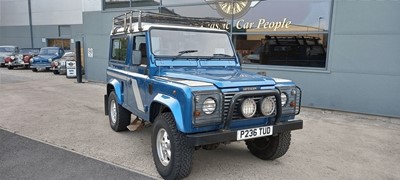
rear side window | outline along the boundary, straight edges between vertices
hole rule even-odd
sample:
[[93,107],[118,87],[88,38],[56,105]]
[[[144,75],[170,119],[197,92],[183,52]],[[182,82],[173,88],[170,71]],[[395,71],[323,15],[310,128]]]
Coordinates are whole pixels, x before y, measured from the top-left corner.
[[122,38],[117,38],[112,40],[112,53],[111,58],[114,60],[122,61],[125,62],[127,54],[128,40],[127,36]]

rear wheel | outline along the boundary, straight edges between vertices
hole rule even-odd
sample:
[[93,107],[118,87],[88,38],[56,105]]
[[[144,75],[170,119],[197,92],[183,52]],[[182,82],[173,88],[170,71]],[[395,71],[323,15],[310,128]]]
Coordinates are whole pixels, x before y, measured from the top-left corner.
[[39,71],[35,68],[32,68],[33,73],[34,72],[35,72]]
[[57,70],[53,70],[53,74],[56,75],[60,74],[61,73]]
[[120,131],[127,130],[127,127],[130,123],[130,117],[131,113],[119,104],[118,105],[117,98],[114,91],[112,91],[109,95],[108,107],[109,115],[109,119],[110,125],[113,130],[117,132]]
[[6,67],[10,70],[15,69],[13,68],[15,67],[11,66]]
[[247,147],[252,154],[257,157],[264,160],[272,160],[283,156],[288,150],[290,145],[291,137],[291,133],[292,132],[288,131],[282,133],[277,136],[270,136],[247,140],[245,142],[247,146]]
[[165,179],[180,179],[186,177],[190,174],[192,166],[192,160],[194,151],[194,147],[188,145],[186,138],[179,130],[177,130],[174,118],[171,112],[167,112],[165,113],[159,114],[155,120],[154,126],[152,134],[152,148],[153,158],[157,169],[160,175]]

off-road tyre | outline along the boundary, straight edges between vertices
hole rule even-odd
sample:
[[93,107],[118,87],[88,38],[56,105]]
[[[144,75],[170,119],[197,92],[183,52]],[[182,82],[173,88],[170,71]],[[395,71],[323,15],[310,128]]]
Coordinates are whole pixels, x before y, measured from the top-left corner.
[[38,70],[35,68],[32,69],[33,72],[37,72]]
[[9,66],[8,65],[7,69],[11,70],[15,68],[13,66]]
[[[177,129],[173,115],[171,112],[160,113],[156,118],[153,128],[152,137],[152,150],[154,162],[157,169],[160,175],[165,179],[181,179],[188,176],[190,174],[192,167],[192,162],[194,150],[194,147],[188,145],[186,136]],[[171,153],[168,165],[163,165],[157,151],[158,150],[157,141],[159,131],[163,131],[162,130],[166,131],[170,144],[170,149]]]
[[57,70],[53,70],[53,74],[56,75],[60,74],[61,73]]
[[[127,130],[127,126],[131,123],[130,122],[131,113],[119,104],[118,105],[117,97],[114,91],[113,91],[109,94],[108,103],[108,112],[110,126],[113,130],[117,132]],[[113,119],[113,109],[111,108],[115,108],[114,114],[115,113],[114,122]]]
[[288,150],[290,145],[291,137],[291,133],[292,132],[289,131],[281,133],[277,136],[272,136],[257,138],[255,139],[245,140],[246,145],[250,152],[255,156],[261,159],[266,160],[273,160],[283,156]]

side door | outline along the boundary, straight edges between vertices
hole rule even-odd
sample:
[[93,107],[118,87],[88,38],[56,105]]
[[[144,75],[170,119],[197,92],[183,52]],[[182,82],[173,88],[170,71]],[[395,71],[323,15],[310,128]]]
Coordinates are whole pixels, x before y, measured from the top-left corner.
[[[145,36],[144,34],[140,34],[132,36],[132,46],[130,60],[130,66],[129,70],[130,78],[128,82],[127,92],[129,100],[128,104],[132,109],[132,113],[136,115],[145,120],[149,119],[148,118],[148,114],[147,112],[148,106],[145,102],[148,95],[147,91],[148,83],[148,78],[149,78],[147,74],[148,70],[147,64],[147,56]],[[132,56],[133,51],[141,51],[141,57],[136,57]],[[133,64],[133,58],[141,58],[141,64]]]
[[127,35],[117,35],[119,36],[114,36],[111,38],[110,51],[109,65],[110,69],[112,69],[118,71],[115,75],[111,76],[116,79],[120,82],[121,86],[121,92],[123,100],[123,102],[122,106],[130,110],[131,110],[130,106],[129,105],[130,98],[129,97],[129,92],[126,91],[130,89],[130,86],[128,85],[129,81],[129,77],[127,73],[124,73],[127,68],[128,70],[128,61],[127,61],[129,45],[129,36]]

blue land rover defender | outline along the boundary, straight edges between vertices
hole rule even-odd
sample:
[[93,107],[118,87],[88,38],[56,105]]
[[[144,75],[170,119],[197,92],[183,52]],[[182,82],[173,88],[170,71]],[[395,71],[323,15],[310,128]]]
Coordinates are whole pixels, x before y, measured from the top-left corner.
[[215,149],[221,143],[227,144],[233,141],[245,141],[246,146],[253,155],[264,160],[272,160],[283,156],[289,148],[292,130],[301,129],[304,121],[294,118],[300,111],[301,90],[290,80],[278,79],[243,71],[240,62],[228,33],[224,30],[205,28],[212,24],[221,24],[226,23],[219,19],[186,17],[146,12],[137,12],[133,11],[114,18],[113,27],[111,34],[109,59],[107,71],[107,86],[104,98],[105,106],[105,114],[109,116],[110,127],[115,131],[124,131],[131,122],[131,113],[143,121],[152,123],[153,128],[151,140],[153,156],[156,168],[161,176],[166,179],[179,179],[189,175],[192,167],[192,157],[195,150],[200,148],[207,149]]

